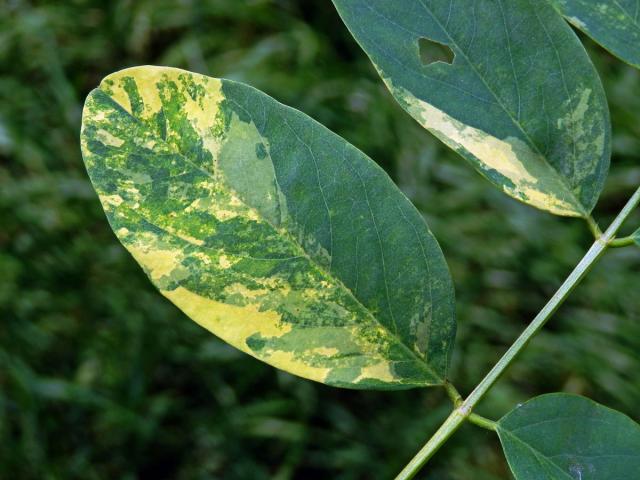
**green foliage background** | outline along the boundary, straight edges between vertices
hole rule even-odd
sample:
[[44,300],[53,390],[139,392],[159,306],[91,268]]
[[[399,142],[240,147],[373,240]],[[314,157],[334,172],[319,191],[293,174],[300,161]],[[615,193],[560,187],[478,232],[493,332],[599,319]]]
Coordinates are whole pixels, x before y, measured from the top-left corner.
[[[78,139],[82,100],[106,73],[144,63],[168,65],[247,82],[324,123],[379,162],[423,212],[447,256],[457,288],[459,331],[452,376],[460,391],[468,393],[554,291],[592,241],[581,221],[557,218],[519,204],[500,193],[420,127],[396,105],[328,2],[320,0],[139,0],[40,2],[0,0],[0,478],[5,479],[209,479],[391,479],[448,413],[449,404],[440,390],[418,390],[389,393],[344,391],[323,386],[286,375],[232,349],[191,322],[154,289],[111,232],[82,165]],[[636,417],[640,395],[640,297],[637,293],[640,258],[637,248],[610,251],[479,408],[481,413],[495,418],[535,394],[561,390],[583,394]],[[640,182],[640,73],[585,41],[603,79],[611,107],[614,133],[612,170],[595,217],[605,226]],[[454,436],[421,478],[451,480],[510,478],[496,438],[489,433],[467,425]]]

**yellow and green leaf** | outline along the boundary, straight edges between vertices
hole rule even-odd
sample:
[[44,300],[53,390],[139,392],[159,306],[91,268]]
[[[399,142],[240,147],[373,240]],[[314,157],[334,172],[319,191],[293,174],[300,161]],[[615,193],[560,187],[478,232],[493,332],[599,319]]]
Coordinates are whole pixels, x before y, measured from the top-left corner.
[[331,385],[354,388],[396,389],[443,384],[455,334],[454,295],[450,276],[440,248],[418,212],[381,169],[361,152],[305,115],[248,86],[171,68],[148,66],[123,70],[108,76],[87,98],[83,114],[82,149],[87,169],[114,232],[165,297],[202,326],[248,354],[291,373]]
[[550,0],[569,22],[607,50],[622,60],[633,66],[640,68],[640,0]]
[[576,36],[551,5],[543,1],[521,0],[394,0],[333,0],[338,12],[356,40],[368,55],[390,91],[403,108],[424,127],[470,162],[482,175],[507,194],[525,203],[558,215],[588,217],[596,203],[608,171],[610,156],[610,124],[607,103],[599,77]]

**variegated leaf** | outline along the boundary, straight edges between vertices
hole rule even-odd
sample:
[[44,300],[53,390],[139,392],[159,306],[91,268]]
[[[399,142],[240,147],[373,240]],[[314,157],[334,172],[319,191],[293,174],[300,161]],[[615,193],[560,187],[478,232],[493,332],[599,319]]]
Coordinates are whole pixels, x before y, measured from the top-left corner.
[[550,0],[571,24],[585,33],[610,52],[631,65],[640,68],[640,0]]
[[[509,195],[533,206],[559,215],[587,217],[596,203],[608,171],[610,155],[610,125],[607,103],[598,75],[577,38],[551,5],[544,1],[519,0],[333,0],[341,17],[357,41],[369,56],[385,83],[400,105],[423,126],[469,161],[484,176]],[[455,58],[448,64],[446,50]]]
[[454,295],[448,269],[438,245],[420,215],[386,174],[361,152],[307,116],[246,85],[170,68],[148,66],[124,70],[110,75],[88,96],[83,113],[82,148],[88,172],[115,233],[161,292],[191,318],[237,348],[288,372],[337,387],[392,389],[441,384],[445,378],[455,330]]

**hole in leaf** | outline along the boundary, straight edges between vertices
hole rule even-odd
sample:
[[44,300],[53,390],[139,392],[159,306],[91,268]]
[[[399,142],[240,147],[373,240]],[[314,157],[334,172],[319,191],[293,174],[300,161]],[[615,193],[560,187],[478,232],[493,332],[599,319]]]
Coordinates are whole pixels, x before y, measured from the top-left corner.
[[423,65],[428,65],[435,62],[442,62],[450,64],[454,61],[454,52],[447,46],[438,42],[425,38],[420,38],[418,42],[420,59]]

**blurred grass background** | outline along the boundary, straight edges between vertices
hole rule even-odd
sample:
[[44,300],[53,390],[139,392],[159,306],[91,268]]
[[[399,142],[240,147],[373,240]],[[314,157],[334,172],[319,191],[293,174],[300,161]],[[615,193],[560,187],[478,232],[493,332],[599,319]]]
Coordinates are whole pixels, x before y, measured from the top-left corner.
[[[441,391],[359,392],[332,389],[284,374],[232,349],[191,322],[158,293],[112,234],[83,168],[78,142],[82,99],[107,73],[136,64],[163,64],[247,82],[327,125],[380,163],[423,212],[447,256],[457,287],[459,331],[451,378],[467,394],[545,302],[590,245],[590,234],[580,221],[554,217],[519,204],[496,191],[460,159],[438,143],[395,104],[327,0],[96,0],[48,1],[0,0],[0,479],[389,479],[404,465],[448,413],[449,405]],[[610,251],[482,404],[479,412],[495,418],[533,395],[561,390],[584,394],[639,419],[640,387],[640,296],[638,292],[640,253],[636,248]],[[605,226],[640,182],[640,74],[585,40],[607,90],[614,129],[612,170],[595,217]],[[489,433],[468,425],[458,432],[419,479],[488,480],[510,478],[496,439]],[[630,223],[640,224],[638,213]]]

